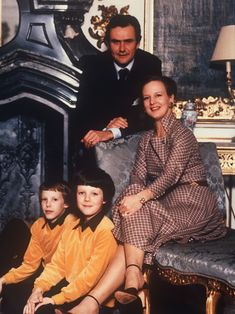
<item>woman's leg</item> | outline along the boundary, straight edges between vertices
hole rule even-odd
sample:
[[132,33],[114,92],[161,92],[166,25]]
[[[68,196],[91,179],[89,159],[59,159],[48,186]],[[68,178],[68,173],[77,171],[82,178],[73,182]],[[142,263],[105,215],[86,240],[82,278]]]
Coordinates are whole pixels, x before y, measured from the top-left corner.
[[[100,280],[96,286],[89,294],[96,298],[99,303],[102,304],[115,290],[119,288],[122,283],[124,282],[126,265],[125,258],[124,249],[123,245],[119,245],[117,252],[114,258],[107,269],[103,276]],[[69,311],[69,313],[78,314],[98,314],[99,310],[98,303],[91,297],[87,296],[80,304]]]
[[144,251],[143,251],[136,247],[132,245],[128,244],[124,244],[125,257],[126,261],[126,265],[127,267],[125,277],[125,289],[131,288],[135,288],[138,290],[142,288],[144,284],[144,279],[142,271],[144,256]]
[[116,291],[115,296],[120,314],[133,314],[131,313],[139,314],[143,314],[143,309],[142,302],[138,294],[139,290],[144,286],[144,280],[142,272],[143,261],[144,257],[144,251],[143,251],[132,245],[128,244],[124,244],[125,257],[126,261],[125,286],[123,290]]

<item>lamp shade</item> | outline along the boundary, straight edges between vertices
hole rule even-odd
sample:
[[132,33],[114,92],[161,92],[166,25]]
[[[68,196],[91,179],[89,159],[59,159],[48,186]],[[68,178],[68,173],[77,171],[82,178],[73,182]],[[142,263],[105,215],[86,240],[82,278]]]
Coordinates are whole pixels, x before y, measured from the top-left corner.
[[211,61],[230,61],[235,60],[235,25],[226,25],[228,26],[223,26],[220,31],[218,39],[212,56]]

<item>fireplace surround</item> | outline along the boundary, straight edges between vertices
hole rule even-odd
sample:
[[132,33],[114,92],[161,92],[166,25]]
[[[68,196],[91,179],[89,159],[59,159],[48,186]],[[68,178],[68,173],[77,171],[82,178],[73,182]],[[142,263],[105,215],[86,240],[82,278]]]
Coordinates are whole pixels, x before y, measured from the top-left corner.
[[84,44],[74,52],[69,41],[64,38],[64,32],[66,25],[76,25],[78,30],[83,23],[84,15],[92,5],[93,0],[82,1],[48,0],[18,0],[20,21],[16,36],[12,41],[0,48],[0,231],[11,218],[16,217],[32,221],[40,215],[40,209],[38,199],[38,189],[41,182],[54,177],[69,179],[71,171],[71,150],[70,135],[73,131],[70,122],[77,104],[77,95],[79,84],[79,79],[81,72],[76,65],[79,57],[85,52],[94,51],[84,39],[81,31],[81,40]]

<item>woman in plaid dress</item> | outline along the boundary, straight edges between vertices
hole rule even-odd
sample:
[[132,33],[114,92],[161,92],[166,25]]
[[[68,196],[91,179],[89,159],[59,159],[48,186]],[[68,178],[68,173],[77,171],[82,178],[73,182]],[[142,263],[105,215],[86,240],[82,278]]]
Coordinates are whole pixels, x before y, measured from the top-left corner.
[[[144,282],[142,271],[143,263],[152,264],[154,252],[164,243],[170,240],[185,242],[196,240],[211,240],[224,236],[226,231],[222,215],[217,207],[215,199],[207,186],[205,170],[199,152],[198,143],[192,132],[182,125],[180,121],[176,119],[171,109],[176,97],[177,88],[175,83],[172,79],[165,77],[151,77],[145,84],[143,88],[143,97],[145,112],[154,120],[154,128],[143,135],[139,143],[134,166],[131,175],[129,185],[116,201],[113,211],[113,219],[115,226],[113,233],[120,244],[117,255],[102,280],[91,293],[100,303],[124,281],[125,283],[124,290],[115,292],[115,297],[120,304],[126,304],[136,299],[139,290],[143,288]],[[87,310],[93,300],[83,300]],[[94,308],[90,313],[98,313]],[[74,313],[83,313],[82,310]]]

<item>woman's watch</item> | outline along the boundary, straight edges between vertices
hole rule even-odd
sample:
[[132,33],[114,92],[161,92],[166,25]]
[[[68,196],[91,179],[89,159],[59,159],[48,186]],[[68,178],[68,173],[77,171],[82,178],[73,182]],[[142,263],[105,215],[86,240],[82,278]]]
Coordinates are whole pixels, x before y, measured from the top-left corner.
[[143,197],[138,201],[143,205],[144,205],[146,201],[144,197]]

